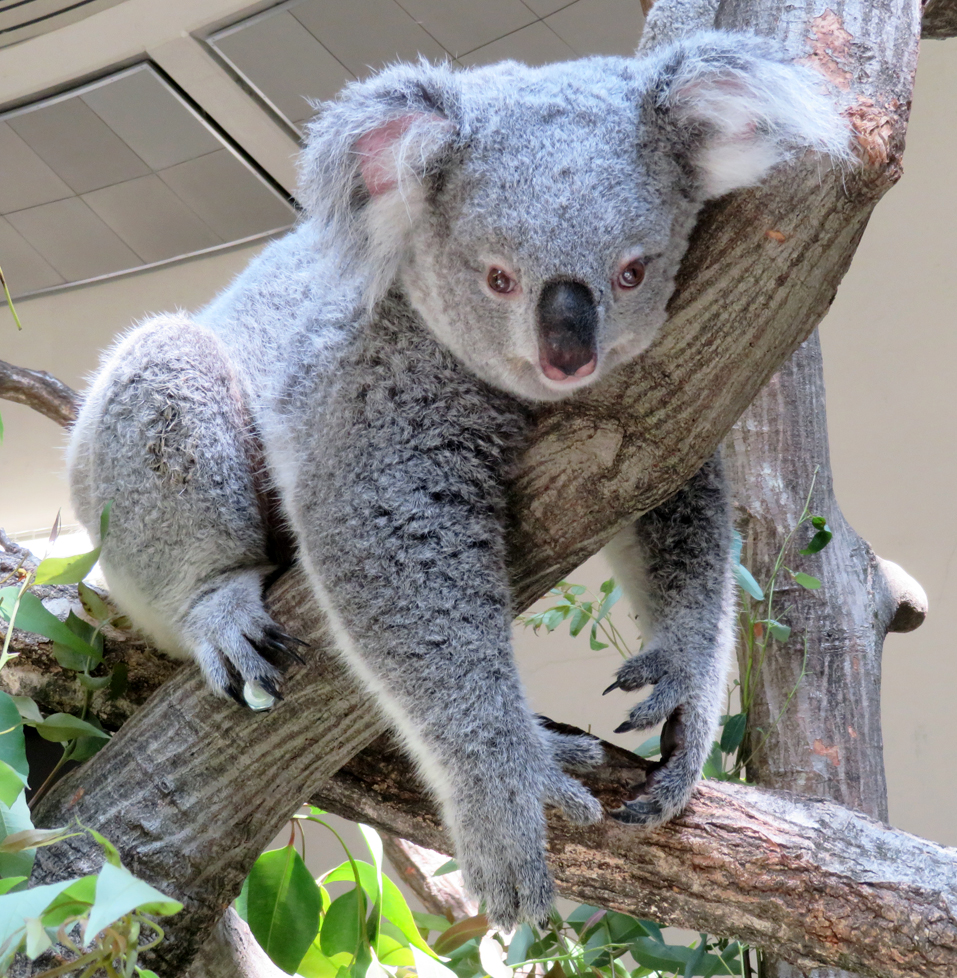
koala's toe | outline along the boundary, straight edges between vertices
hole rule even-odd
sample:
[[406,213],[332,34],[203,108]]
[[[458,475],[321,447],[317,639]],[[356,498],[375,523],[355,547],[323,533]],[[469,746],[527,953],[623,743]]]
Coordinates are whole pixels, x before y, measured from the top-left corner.
[[636,691],[647,685],[655,684],[659,682],[665,674],[668,662],[663,650],[655,649],[635,656],[626,660],[618,669],[615,682],[605,690],[606,694],[616,688],[626,691]]
[[563,734],[543,727],[541,731],[543,740],[555,763],[569,770],[586,770],[603,762],[604,751],[599,740],[589,735],[581,735]]
[[666,720],[679,706],[686,694],[685,685],[678,677],[667,677],[658,682],[654,690],[648,698],[634,706],[629,712],[627,720],[618,727],[615,732],[620,733],[648,728]]
[[544,803],[558,807],[567,819],[577,824],[594,824],[602,820],[603,814],[600,802],[577,780],[557,772],[546,784]]
[[642,799],[625,801],[620,808],[609,811],[609,817],[622,823],[650,828],[656,827],[666,821],[668,817],[657,802],[652,798]]

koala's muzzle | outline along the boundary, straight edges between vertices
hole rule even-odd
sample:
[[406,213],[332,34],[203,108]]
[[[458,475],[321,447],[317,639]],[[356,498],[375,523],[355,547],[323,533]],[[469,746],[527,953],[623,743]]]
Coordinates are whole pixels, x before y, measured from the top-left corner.
[[542,290],[537,309],[537,318],[540,362],[543,373],[551,380],[563,381],[570,377],[584,377],[593,373],[597,364],[596,346],[598,318],[597,308],[591,290],[582,283],[561,279],[549,281]]

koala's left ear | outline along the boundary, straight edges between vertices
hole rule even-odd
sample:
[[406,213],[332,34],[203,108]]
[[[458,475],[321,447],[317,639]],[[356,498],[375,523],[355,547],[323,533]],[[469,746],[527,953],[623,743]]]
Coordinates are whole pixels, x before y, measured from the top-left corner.
[[698,199],[715,198],[735,189],[757,184],[774,165],[807,147],[826,154],[838,162],[851,161],[849,130],[834,102],[822,93],[823,79],[812,70],[784,61],[772,42],[757,37],[726,32],[700,33],[652,54],[647,63],[650,73],[641,106],[641,117],[671,144],[670,149],[696,173]]
[[299,198],[310,218],[324,225],[338,245],[341,256],[372,272],[377,280],[366,289],[371,302],[390,282],[413,220],[424,199],[424,183],[444,166],[456,144],[458,88],[452,72],[445,66],[433,66],[424,61],[418,64],[397,64],[365,81],[348,85],[336,101],[323,104],[316,119],[307,127],[307,138],[300,162]]

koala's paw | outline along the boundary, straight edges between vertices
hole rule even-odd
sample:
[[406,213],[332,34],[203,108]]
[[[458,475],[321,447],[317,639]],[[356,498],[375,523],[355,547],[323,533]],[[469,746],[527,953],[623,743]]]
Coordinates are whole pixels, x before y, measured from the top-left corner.
[[675,664],[672,657],[662,650],[654,649],[627,660],[619,669],[616,680],[605,692],[615,689],[633,691],[651,683],[656,687],[649,696],[630,710],[627,720],[616,729],[616,733],[643,729],[664,721],[661,736],[661,760],[653,765],[639,794],[608,815],[622,822],[650,827],[660,825],[679,813],[687,804],[711,748],[714,723],[714,710],[708,700],[707,681],[693,676]]
[[265,611],[262,599],[262,569],[245,569],[227,573],[210,581],[184,620],[184,632],[190,651],[200,666],[211,688],[218,694],[232,697],[239,705],[255,709],[266,709],[282,698],[280,687],[284,673],[293,661],[303,662],[294,646],[306,644],[284,633]]
[[459,859],[466,888],[485,904],[485,911],[492,925],[504,931],[510,931],[520,923],[540,924],[548,918],[555,896],[554,885],[545,862],[544,849],[533,853],[516,853],[493,840],[490,845],[468,857]]

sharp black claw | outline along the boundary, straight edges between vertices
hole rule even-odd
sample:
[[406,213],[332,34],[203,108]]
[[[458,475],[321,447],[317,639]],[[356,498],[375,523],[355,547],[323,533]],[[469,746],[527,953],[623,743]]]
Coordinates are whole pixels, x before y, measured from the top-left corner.
[[612,684],[607,687],[603,692],[602,695],[606,695],[612,691],[620,688],[619,680],[615,680]]
[[225,691],[232,700],[245,709],[248,709],[248,705],[243,697],[241,688],[234,682],[230,682],[225,688]]
[[282,631],[278,629],[270,629],[270,632],[275,634],[276,637],[284,643],[293,643],[305,648],[309,648],[310,644],[303,640]]
[[258,677],[255,681],[267,692],[279,701],[283,701],[284,698],[280,691],[272,680],[267,677]]
[[630,721],[625,721],[616,728],[615,727],[614,733],[618,734],[627,732],[631,731],[635,729]]

